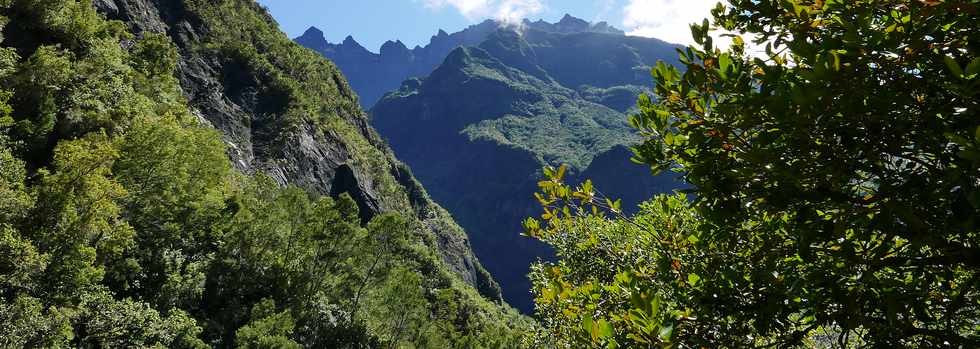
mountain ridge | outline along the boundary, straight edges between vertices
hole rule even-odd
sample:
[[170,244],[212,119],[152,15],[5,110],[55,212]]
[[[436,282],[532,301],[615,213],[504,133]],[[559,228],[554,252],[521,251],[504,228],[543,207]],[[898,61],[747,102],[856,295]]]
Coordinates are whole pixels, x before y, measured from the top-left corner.
[[312,26],[293,40],[304,46],[322,54],[336,63],[352,82],[354,88],[361,96],[362,107],[368,109],[381,99],[385,93],[397,89],[401,82],[409,78],[426,76],[441,63],[452,50],[460,46],[476,46],[498,30],[517,32],[535,31],[556,34],[592,33],[610,35],[625,36],[625,32],[610,26],[607,22],[591,23],[567,14],[558,22],[550,23],[540,20],[533,22],[526,19],[519,24],[513,25],[489,19],[451,34],[440,28],[425,46],[418,45],[410,49],[399,40],[387,40],[376,53],[365,48],[349,35],[339,44],[330,43],[324,35],[322,30]]

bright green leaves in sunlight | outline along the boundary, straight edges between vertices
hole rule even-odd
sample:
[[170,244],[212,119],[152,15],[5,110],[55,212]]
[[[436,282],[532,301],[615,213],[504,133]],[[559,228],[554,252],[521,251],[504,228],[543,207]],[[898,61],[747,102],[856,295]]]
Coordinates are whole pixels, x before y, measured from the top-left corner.
[[546,169],[546,176],[551,179],[541,183],[542,193],[537,194],[545,210],[542,220],[530,219],[525,223],[526,233],[555,247],[559,260],[557,264],[544,263],[534,266],[532,274],[538,314],[548,338],[559,347],[596,347],[613,348],[640,347],[668,347],[676,344],[677,336],[690,328],[689,323],[696,320],[679,300],[696,298],[701,281],[700,273],[708,272],[706,261],[696,249],[700,227],[699,220],[683,195],[659,197],[641,206],[641,212],[632,218],[622,215],[619,202],[594,194],[598,191],[588,182],[574,189],[565,185],[558,170]]

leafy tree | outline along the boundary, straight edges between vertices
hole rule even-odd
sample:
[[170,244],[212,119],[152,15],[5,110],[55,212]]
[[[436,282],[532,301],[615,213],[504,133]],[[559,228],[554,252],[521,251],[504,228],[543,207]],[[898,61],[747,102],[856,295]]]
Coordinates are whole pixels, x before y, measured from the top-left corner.
[[[557,310],[589,310],[585,343],[630,344],[659,329],[663,333],[656,346],[741,346],[968,347],[980,346],[980,304],[977,218],[980,214],[978,86],[980,82],[980,30],[976,27],[978,3],[970,1],[734,1],[713,11],[714,21],[691,27],[697,45],[681,51],[682,70],[661,63],[654,71],[656,99],[640,96],[641,113],[630,120],[647,140],[635,149],[637,162],[650,164],[655,171],[679,171],[694,186],[690,212],[700,223],[686,227],[681,239],[659,238],[649,248],[657,251],[652,273],[630,263],[615,263],[591,272],[597,282],[609,282],[610,272],[623,282],[642,281],[632,288],[654,295],[663,320],[648,323],[650,332],[639,331],[628,323],[641,316],[623,317],[613,310],[587,306],[622,299],[606,288],[584,292],[600,301],[564,297],[553,283],[568,279],[562,265],[576,265],[588,255],[570,253],[557,268],[541,267],[538,272],[538,299],[558,291]],[[529,220],[529,233],[554,241],[556,235],[583,246],[617,236],[620,229],[646,219],[621,217],[610,222],[587,209],[577,212],[574,207],[616,208],[583,186],[575,190],[559,183],[543,184],[547,226]],[[669,219],[651,227],[635,227],[630,235],[669,236],[674,227]],[[713,29],[738,33],[730,50],[718,50],[709,34]],[[546,308],[552,331],[571,328],[570,319]],[[765,58],[753,57],[746,53],[744,37],[768,47]],[[676,286],[659,282],[664,274],[677,276]],[[586,281],[569,282],[574,291],[588,286]],[[643,310],[645,300],[629,306]],[[676,251],[690,245],[690,253]]]
[[129,294],[139,294],[147,299],[155,299],[163,306],[188,306],[199,300],[201,291],[193,281],[203,279],[203,267],[221,236],[215,232],[214,222],[222,218],[226,198],[232,189],[227,181],[231,174],[222,143],[214,131],[198,125],[183,114],[156,118],[136,118],[124,136],[114,140],[120,154],[111,169],[128,194],[121,203],[127,220],[139,233],[135,240],[141,247],[131,257],[140,264],[139,274],[112,274],[114,289]]
[[385,279],[396,261],[393,257],[397,255],[398,250],[405,247],[407,235],[406,222],[404,218],[398,215],[389,214],[377,217],[371,221],[368,227],[368,235],[363,237],[360,242],[361,250],[357,257],[361,259],[360,263],[361,267],[352,274],[350,282],[354,285],[350,311],[352,317],[356,317],[363,298],[370,287],[379,283]]
[[128,194],[111,176],[111,165],[118,157],[118,152],[103,134],[94,134],[84,139],[63,142],[55,149],[53,172],[42,171],[42,185],[37,188],[38,204],[33,211],[29,230],[24,232],[34,241],[41,252],[51,256],[42,283],[42,292],[53,299],[66,299],[75,297],[101,282],[108,265],[123,262],[124,254],[133,247],[134,230],[121,216],[121,209],[116,201]]
[[429,313],[425,307],[425,301],[421,278],[410,270],[403,267],[395,267],[390,271],[386,282],[380,287],[379,294],[374,300],[375,305],[371,307],[376,314],[375,318],[381,319],[381,329],[378,333],[386,333],[387,348],[398,348],[400,343],[411,343],[417,341],[415,337],[420,336],[426,331],[429,320]]
[[237,332],[237,342],[239,348],[259,349],[262,348],[302,348],[299,344],[293,341],[289,337],[293,331],[296,323],[288,312],[276,312],[275,302],[271,300],[267,299],[255,305],[252,309],[251,315],[252,321],[247,325],[241,328]]

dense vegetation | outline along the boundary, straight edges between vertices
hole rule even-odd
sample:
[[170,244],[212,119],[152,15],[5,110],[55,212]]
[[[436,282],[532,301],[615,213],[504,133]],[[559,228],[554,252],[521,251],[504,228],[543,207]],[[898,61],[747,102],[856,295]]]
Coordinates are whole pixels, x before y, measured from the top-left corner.
[[[233,170],[219,133],[203,124],[188,106],[175,75],[180,54],[166,34],[130,34],[126,23],[105,20],[88,1],[54,0],[4,0],[0,2],[0,27],[4,39],[0,54],[0,347],[383,347],[514,347],[526,322],[522,318],[486,300],[448,268],[432,247],[435,239],[412,212],[377,214],[364,226],[359,203],[346,194],[325,198],[291,186],[283,187],[262,174],[248,176]],[[229,1],[209,4],[193,2],[188,5],[206,15],[208,9],[248,9],[221,13],[225,21],[256,21],[254,2]],[[326,129],[348,130],[355,127],[337,120],[311,120]],[[253,49],[235,51],[252,55],[251,62],[268,62],[269,57]],[[280,78],[281,90],[299,89]],[[284,125],[300,123],[298,118],[285,120]],[[323,97],[340,91],[322,90]],[[296,104],[295,109],[319,104]]]
[[[980,27],[980,3],[973,1],[827,1],[734,1],[713,11],[714,21],[691,27],[697,46],[681,51],[682,70],[662,63],[654,70],[656,99],[641,97],[641,112],[630,121],[647,140],[635,149],[635,159],[656,169],[682,172],[696,196],[659,196],[642,205],[639,215],[624,216],[618,203],[601,197],[588,181],[575,189],[564,184],[564,169],[548,170],[539,198],[544,208],[543,221],[528,219],[527,232],[557,248],[560,261],[538,265],[533,275],[539,313],[546,335],[561,347],[944,347],[971,348],[980,346],[980,236],[977,231],[980,214]],[[707,33],[713,30],[741,33],[730,50],[718,50]],[[743,36],[769,48],[764,59],[746,55]]]

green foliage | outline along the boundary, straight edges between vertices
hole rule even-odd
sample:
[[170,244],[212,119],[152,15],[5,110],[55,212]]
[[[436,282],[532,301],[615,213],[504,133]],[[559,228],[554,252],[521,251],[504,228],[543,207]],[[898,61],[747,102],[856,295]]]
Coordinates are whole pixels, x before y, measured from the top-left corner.
[[70,340],[74,337],[72,328],[69,319],[69,313],[53,307],[47,309],[38,299],[26,296],[19,296],[11,302],[0,303],[0,346],[13,348],[18,347],[48,347],[52,348],[67,347]]
[[117,22],[103,20],[92,5],[91,0],[81,1],[37,0],[9,0],[0,4],[4,9],[5,15],[11,18],[16,18],[24,28],[40,39],[40,44],[58,43],[70,50],[81,50],[88,49],[91,44],[109,37],[116,38],[126,34],[124,24]]
[[52,172],[41,171],[41,185],[36,188],[38,199],[25,234],[32,239],[41,252],[52,256],[41,285],[47,297],[58,299],[73,298],[101,283],[106,267],[121,262],[123,254],[133,247],[135,231],[122,217],[122,209],[116,202],[128,193],[111,175],[111,164],[120,156],[104,134],[95,133],[83,139],[61,142],[55,150]]
[[705,274],[704,252],[698,244],[701,227],[700,218],[690,209],[684,196],[661,196],[641,205],[640,212],[633,217],[626,217],[621,214],[620,202],[601,197],[588,181],[576,188],[566,186],[563,181],[565,172],[563,168],[546,170],[547,180],[540,182],[542,193],[536,194],[544,209],[543,221],[528,219],[525,223],[528,235],[555,247],[559,263],[538,263],[531,271],[537,310],[544,330],[539,339],[561,348],[582,347],[670,347],[678,344],[678,338],[697,333],[686,333],[692,322],[714,323],[714,318],[698,319],[682,306],[700,297],[701,274]]
[[554,100],[546,100],[529,107],[533,116],[520,116],[508,114],[492,120],[485,120],[467,127],[462,132],[472,140],[490,140],[497,144],[525,149],[538,157],[541,163],[550,164],[566,163],[580,171],[588,168],[595,156],[615,146],[630,144],[639,140],[623,121],[623,115],[602,106],[586,102],[575,101],[563,96],[551,96]]
[[[973,347],[980,345],[977,248],[980,193],[977,128],[978,54],[977,3],[929,1],[735,1],[714,11],[714,22],[691,26],[697,46],[681,51],[682,70],[662,63],[654,70],[656,99],[641,96],[640,114],[630,120],[647,140],[635,149],[635,161],[650,164],[655,171],[671,170],[683,173],[696,195],[692,200],[656,198],[637,217],[603,217],[613,204],[593,196],[588,183],[577,189],[566,187],[554,171],[542,185],[546,225],[529,219],[527,232],[557,246],[563,258],[557,265],[538,267],[536,289],[549,332],[571,334],[565,345],[635,346],[639,343],[678,347],[817,346],[850,347]],[[717,50],[708,32],[719,29],[740,33],[768,47],[764,58],[748,56],[741,36],[728,51]],[[631,251],[627,260],[616,260],[615,253]],[[625,308],[608,307],[631,299]]]
[[26,175],[26,170],[24,166],[24,162],[16,158],[4,144],[0,142],[0,220],[5,221],[9,221],[22,216],[33,204],[33,199],[24,182]]
[[[431,249],[435,244],[415,217],[404,192],[394,198],[401,213],[382,214],[363,227],[357,205],[346,193],[334,198],[315,196],[299,188],[281,185],[265,175],[247,176],[233,171],[219,133],[199,123],[190,111],[174,75],[179,52],[164,34],[143,33],[137,38],[125,31],[123,23],[103,20],[88,1],[49,0],[0,2],[0,23],[9,34],[0,51],[0,347],[246,347],[250,348],[319,347],[508,347],[482,338],[499,338],[515,342],[527,320],[482,298],[457,278]],[[267,20],[249,39],[252,44],[220,49],[248,59],[256,74],[270,79],[291,96],[288,126],[312,120],[343,133],[350,143],[366,149],[357,161],[371,163],[394,185],[384,153],[368,141],[357,126],[360,111],[337,96],[347,90],[336,70],[322,59],[284,59],[289,51],[306,52],[284,39]],[[265,18],[253,2],[195,3],[218,35],[230,35],[226,26]],[[304,72],[303,80],[319,82],[311,92],[301,88],[298,78],[278,75],[281,68]],[[213,9],[239,9],[219,22]],[[465,305],[446,312],[441,308],[447,300]],[[434,294],[452,294],[448,299],[435,299]]]
[[265,348],[302,348],[299,344],[289,339],[292,334],[295,327],[295,322],[288,312],[284,312],[276,313],[275,305],[274,301],[267,299],[255,305],[252,309],[251,315],[252,321],[247,325],[238,330],[236,336],[236,341],[239,348],[248,348],[252,349]]
[[404,268],[395,267],[389,272],[391,276],[383,286],[381,296],[376,299],[377,304],[371,307],[376,313],[372,317],[381,320],[377,322],[378,333],[384,333],[384,341],[388,343],[390,347],[396,347],[402,343],[410,343],[420,340],[433,325],[429,321],[430,314],[418,311],[427,302],[423,288],[422,281],[419,276]]
[[157,347],[199,348],[207,346],[198,338],[201,331],[192,317],[180,310],[173,310],[165,317],[145,303],[127,299],[115,300],[110,293],[105,291],[97,291],[83,295],[78,307],[81,312],[74,314],[77,328],[82,328],[86,331],[77,331],[74,344],[83,347]]

